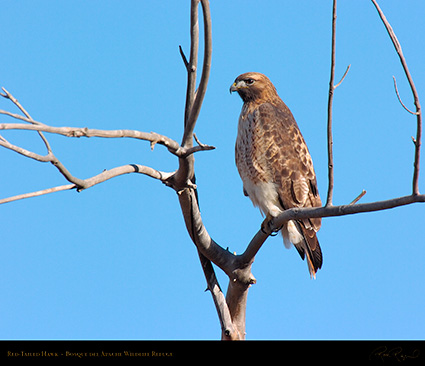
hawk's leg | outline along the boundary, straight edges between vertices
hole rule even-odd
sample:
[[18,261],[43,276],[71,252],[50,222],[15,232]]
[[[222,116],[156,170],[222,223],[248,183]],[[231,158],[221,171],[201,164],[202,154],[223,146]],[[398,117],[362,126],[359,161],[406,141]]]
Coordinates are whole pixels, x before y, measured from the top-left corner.
[[274,228],[273,230],[275,216],[274,216],[269,213],[268,213],[265,219],[261,225],[261,231],[266,234],[268,234],[272,236],[276,236],[278,232],[282,229],[283,225],[277,228]]

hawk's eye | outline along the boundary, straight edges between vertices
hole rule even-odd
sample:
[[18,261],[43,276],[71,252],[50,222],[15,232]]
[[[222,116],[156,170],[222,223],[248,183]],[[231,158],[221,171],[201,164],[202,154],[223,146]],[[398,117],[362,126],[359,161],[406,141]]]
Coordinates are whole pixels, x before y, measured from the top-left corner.
[[250,78],[246,80],[246,84],[248,85],[252,85],[255,81],[256,80]]

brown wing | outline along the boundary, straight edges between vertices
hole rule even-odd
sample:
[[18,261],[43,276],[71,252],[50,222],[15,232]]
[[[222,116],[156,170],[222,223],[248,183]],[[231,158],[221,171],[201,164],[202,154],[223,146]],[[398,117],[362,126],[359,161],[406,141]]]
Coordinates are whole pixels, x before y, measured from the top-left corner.
[[[296,207],[316,207],[321,206],[321,202],[318,192],[317,183],[312,161],[307,146],[291,112],[282,102],[281,106],[277,107],[269,103],[262,104],[259,108],[259,112],[262,117],[257,120],[263,124],[262,128],[272,144],[266,152],[267,161],[269,165],[269,170],[273,171],[273,178],[278,187],[279,195],[283,203],[285,209]],[[320,220],[312,219],[310,225],[318,230],[320,227]]]
[[[277,187],[280,202],[284,210],[295,207],[321,207],[321,201],[318,191],[316,178],[311,157],[304,139],[290,110],[281,100],[277,106],[270,103],[263,103],[258,110],[261,117],[257,120],[264,121],[262,128],[272,143],[266,152],[266,159],[273,176],[273,180]],[[297,224],[298,228],[302,232],[307,243],[307,248],[296,247],[303,259],[305,249],[309,257],[316,272],[322,263],[322,256],[316,233],[321,227],[321,218],[299,220]]]

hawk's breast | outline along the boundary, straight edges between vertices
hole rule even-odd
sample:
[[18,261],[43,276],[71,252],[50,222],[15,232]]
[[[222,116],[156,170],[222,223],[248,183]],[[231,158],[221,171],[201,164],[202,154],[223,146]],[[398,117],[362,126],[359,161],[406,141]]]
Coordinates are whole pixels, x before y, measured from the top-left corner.
[[258,121],[258,111],[250,111],[244,108],[239,119],[235,153],[237,167],[242,180],[244,189],[255,206],[259,207],[264,214],[270,214],[275,217],[282,211],[279,205],[278,193],[276,185],[273,181],[273,176],[268,163],[271,152],[267,153],[268,149],[273,149],[266,135],[267,132]]

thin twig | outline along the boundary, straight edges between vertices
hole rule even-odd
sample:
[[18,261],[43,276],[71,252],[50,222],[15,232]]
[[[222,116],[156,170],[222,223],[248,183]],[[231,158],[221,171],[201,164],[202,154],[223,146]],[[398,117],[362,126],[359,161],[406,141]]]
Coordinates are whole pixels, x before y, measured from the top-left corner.
[[335,89],[341,85],[345,78],[348,73],[349,70],[351,66],[351,65],[352,64],[348,65],[345,72],[339,82],[339,83],[334,86],[334,90]]
[[[23,106],[19,103],[17,99],[3,87],[2,86],[2,90],[6,93],[4,94],[0,94],[4,97],[12,101],[22,112],[27,118],[29,122],[33,124],[37,124]],[[38,133],[46,147],[48,153],[51,153],[52,151],[51,147],[48,141],[45,137],[42,132],[38,131]]]
[[22,105],[21,105],[15,97],[3,87],[2,86],[2,90],[6,93],[4,94],[0,94],[7,99],[11,100],[22,112],[28,119],[32,120],[32,118]]
[[29,198],[35,197],[61,191],[69,190],[77,188],[78,187],[74,184],[66,184],[68,185],[63,185],[34,192],[27,193],[14,196],[2,199],[0,199],[0,204],[2,204],[24,199]]
[[143,174],[166,183],[168,178],[175,173],[162,172],[152,168],[138,164],[130,164],[107,170],[105,170],[100,174],[84,180],[80,180],[81,184],[68,184],[37,191],[18,195],[11,197],[0,199],[0,204],[7,203],[23,199],[35,197],[61,191],[75,189],[78,191],[84,190],[118,176],[131,173],[136,173]]
[[[208,0],[200,0],[203,10],[204,36],[204,49],[202,73],[198,87],[186,121],[185,130],[183,135],[182,146],[188,146],[188,144],[192,144],[192,136],[206,91],[208,83],[211,66],[212,50],[211,18],[209,4]],[[199,0],[192,0],[192,3],[198,4]],[[193,73],[189,73],[193,76]]]
[[407,108],[403,102],[402,101],[398,91],[396,80],[396,79],[393,75],[394,86],[397,97],[400,103],[405,110],[409,113],[413,115],[418,115],[418,113],[416,112],[414,112]]
[[362,190],[362,192],[348,205],[353,205],[355,204],[367,193],[366,190]]
[[20,147],[12,144],[8,141],[2,137],[0,142],[0,146],[1,146],[24,156],[35,160],[41,162],[49,162],[51,161],[51,157],[50,153],[46,155],[40,155]]
[[384,24],[392,42],[398,55],[411,89],[414,99],[414,103],[416,107],[417,125],[417,132],[415,142],[415,146],[414,169],[412,187],[412,195],[419,195],[419,190],[418,186],[420,165],[420,150],[421,146],[422,126],[422,116],[418,93],[407,65],[407,63],[403,54],[401,46],[390,24],[379,6],[375,0],[371,0],[375,7],[383,23]]
[[334,84],[335,64],[335,55],[336,33],[336,21],[337,15],[336,11],[337,5],[337,1],[333,0],[332,30],[331,55],[331,69],[329,85],[328,110],[327,133],[328,166],[328,188],[326,206],[332,206],[333,191],[334,185],[334,174],[333,151],[332,123],[332,107],[334,90],[335,88]]
[[179,51],[182,58],[182,59],[187,71],[188,71],[189,63],[187,60],[187,59],[181,46],[180,44],[179,47]]
[[207,281],[208,287],[207,289],[210,291],[216,308],[221,326],[223,338],[228,337],[236,333],[235,327],[233,325],[231,316],[229,310],[227,306],[225,297],[220,287],[217,279],[215,273],[214,269],[210,260],[208,260],[198,249],[198,253],[204,273]]
[[[199,38],[199,33],[198,10],[199,0],[191,0],[190,21],[190,54],[188,62],[186,56],[184,56],[183,60],[185,64],[187,72],[187,82],[186,99],[184,121],[184,126],[186,127],[193,104],[195,96],[196,82],[196,75],[198,58]],[[182,146],[184,146],[184,141],[182,141]]]

